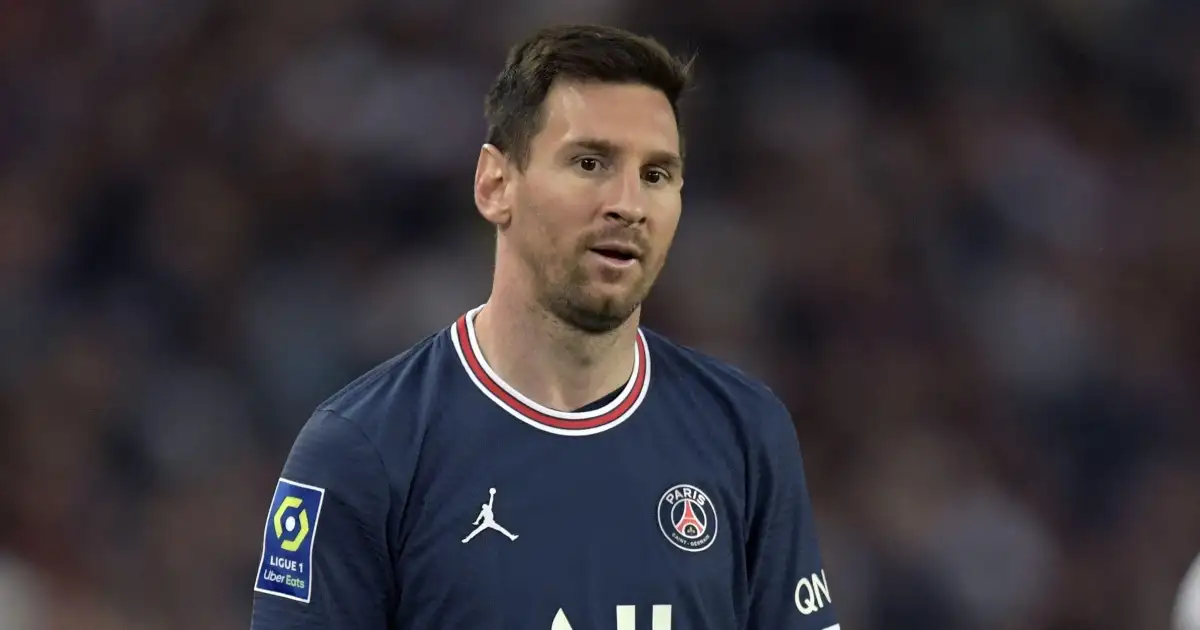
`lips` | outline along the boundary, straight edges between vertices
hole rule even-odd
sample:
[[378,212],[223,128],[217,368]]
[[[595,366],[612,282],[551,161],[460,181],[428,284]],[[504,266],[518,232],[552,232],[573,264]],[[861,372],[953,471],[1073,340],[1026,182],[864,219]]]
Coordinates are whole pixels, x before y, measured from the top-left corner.
[[621,242],[603,242],[588,248],[593,252],[605,257],[624,262],[638,260],[642,257],[643,252],[639,247],[631,243]]

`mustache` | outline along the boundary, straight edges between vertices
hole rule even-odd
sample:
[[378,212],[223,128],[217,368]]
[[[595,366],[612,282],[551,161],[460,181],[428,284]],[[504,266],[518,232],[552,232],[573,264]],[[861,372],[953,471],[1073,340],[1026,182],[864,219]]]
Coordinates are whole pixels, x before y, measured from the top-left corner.
[[587,250],[600,243],[613,242],[620,242],[632,244],[642,251],[647,252],[651,249],[648,236],[641,230],[634,228],[621,228],[609,228],[595,233],[584,239],[583,249]]

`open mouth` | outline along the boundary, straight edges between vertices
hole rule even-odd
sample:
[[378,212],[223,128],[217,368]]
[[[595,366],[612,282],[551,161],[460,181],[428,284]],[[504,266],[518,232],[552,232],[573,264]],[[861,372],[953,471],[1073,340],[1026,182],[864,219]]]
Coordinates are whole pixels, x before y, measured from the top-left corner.
[[604,257],[615,261],[624,263],[636,260],[636,255],[632,252],[625,250],[610,248],[601,247],[590,250]]

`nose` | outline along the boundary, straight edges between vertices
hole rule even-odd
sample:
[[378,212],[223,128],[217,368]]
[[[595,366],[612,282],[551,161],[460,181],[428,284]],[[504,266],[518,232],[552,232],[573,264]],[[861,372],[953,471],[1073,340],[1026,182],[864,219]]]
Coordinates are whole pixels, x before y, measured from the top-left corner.
[[632,225],[644,222],[646,217],[646,197],[642,182],[641,173],[635,169],[630,169],[634,172],[623,172],[621,176],[610,179],[610,199],[605,210],[606,218]]

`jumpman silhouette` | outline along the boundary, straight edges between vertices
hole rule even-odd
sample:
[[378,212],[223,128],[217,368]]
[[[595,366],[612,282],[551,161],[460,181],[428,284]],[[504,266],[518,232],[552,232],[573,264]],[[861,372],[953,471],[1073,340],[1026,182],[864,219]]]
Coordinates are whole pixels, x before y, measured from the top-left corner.
[[483,505],[480,513],[472,524],[478,526],[465,538],[460,542],[464,543],[468,542],[485,529],[494,529],[510,539],[515,541],[518,537],[496,523],[493,513],[493,505],[496,492],[496,488],[489,488],[490,499],[488,503]]

